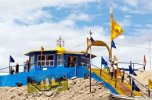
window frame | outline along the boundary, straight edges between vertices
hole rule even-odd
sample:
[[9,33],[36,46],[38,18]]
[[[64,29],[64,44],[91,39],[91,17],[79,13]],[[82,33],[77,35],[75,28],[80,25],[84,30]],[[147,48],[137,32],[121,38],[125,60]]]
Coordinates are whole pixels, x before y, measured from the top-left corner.
[[[61,54],[61,55],[57,55],[57,66],[64,66],[64,54]],[[59,56],[60,56],[62,55],[62,56],[59,60]]]
[[[43,56],[44,56],[44,59],[46,60],[39,60],[39,57],[41,57],[41,55],[39,55],[37,55],[37,66],[40,67],[39,62],[40,64],[44,62],[44,63],[45,64],[40,66],[47,67],[54,66],[55,64],[54,65],[55,59],[55,54],[46,54],[48,55],[42,55]],[[46,56],[51,56],[49,55],[53,56],[53,60],[49,60],[45,59],[48,57]],[[49,64],[48,65],[45,63],[49,62]],[[51,63],[52,62],[54,63]]]

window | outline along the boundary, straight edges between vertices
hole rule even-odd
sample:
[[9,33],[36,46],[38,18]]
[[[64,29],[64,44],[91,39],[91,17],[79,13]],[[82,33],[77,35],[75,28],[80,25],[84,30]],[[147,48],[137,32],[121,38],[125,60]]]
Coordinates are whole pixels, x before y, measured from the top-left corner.
[[88,66],[89,64],[89,58],[83,57],[81,59],[81,65],[84,66]]
[[44,55],[43,54],[42,59],[40,55],[38,55],[38,59],[37,64],[39,66],[54,66],[54,55]]
[[34,56],[31,56],[30,61],[30,65],[33,66],[34,64]]
[[78,66],[78,57],[76,56],[69,56],[68,58],[68,62],[67,65],[68,63],[67,67],[73,67]]
[[57,65],[59,66],[63,66],[64,64],[64,56],[62,55],[58,55],[57,58]]

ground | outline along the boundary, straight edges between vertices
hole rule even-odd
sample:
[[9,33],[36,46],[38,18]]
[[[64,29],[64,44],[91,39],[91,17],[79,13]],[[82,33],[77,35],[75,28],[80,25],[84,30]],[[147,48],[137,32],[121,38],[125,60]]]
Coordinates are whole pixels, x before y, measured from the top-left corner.
[[96,81],[92,79],[92,93],[90,93],[89,80],[90,79],[76,79],[72,80],[68,80],[68,84],[69,86],[68,90],[67,90],[60,92],[54,92],[48,91],[50,92],[44,92],[34,93],[28,94],[26,86],[18,87],[4,87],[0,88],[0,100],[32,100],[62,100],[60,99],[65,100],[99,100],[99,99],[108,97],[110,94],[109,90],[104,87],[101,83],[97,83]]

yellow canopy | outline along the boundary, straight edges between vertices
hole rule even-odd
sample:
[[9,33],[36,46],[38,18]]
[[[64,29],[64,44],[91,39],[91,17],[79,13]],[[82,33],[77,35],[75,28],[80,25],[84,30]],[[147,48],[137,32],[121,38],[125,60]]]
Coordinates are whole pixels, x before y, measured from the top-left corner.
[[105,42],[99,40],[95,40],[97,41],[91,42],[91,45],[88,45],[86,52],[87,54],[88,52],[90,47],[93,46],[105,46],[107,48],[109,55],[110,59],[111,57],[111,51],[109,47]]

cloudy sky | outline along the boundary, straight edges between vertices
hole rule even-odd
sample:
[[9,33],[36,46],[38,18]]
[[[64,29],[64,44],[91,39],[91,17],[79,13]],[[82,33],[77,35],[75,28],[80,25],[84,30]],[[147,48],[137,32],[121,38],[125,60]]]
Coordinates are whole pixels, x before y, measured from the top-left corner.
[[[46,49],[54,49],[56,46],[56,41],[60,35],[65,41],[65,46],[66,50],[81,51],[86,50],[86,38],[89,37],[89,32],[91,29],[93,33],[92,37],[96,40],[102,40],[109,43],[110,27],[110,21],[109,10],[112,5],[114,18],[124,30],[124,34],[118,38],[114,40],[118,49],[113,50],[114,54],[117,56],[119,61],[130,61],[134,62],[143,63],[143,57],[145,53],[147,60],[147,68],[149,68],[150,62],[150,56],[149,41],[152,41],[152,2],[149,2],[149,0],[91,0],[0,0],[0,68],[4,67],[8,67],[9,59],[9,55],[12,55],[16,62],[19,62],[19,64],[23,64],[23,62],[28,58],[24,54],[32,50],[39,50],[42,45]],[[92,53],[98,54],[97,59],[92,60],[96,65],[100,65],[100,58],[102,55],[105,59],[109,58],[105,47],[94,47]]]

